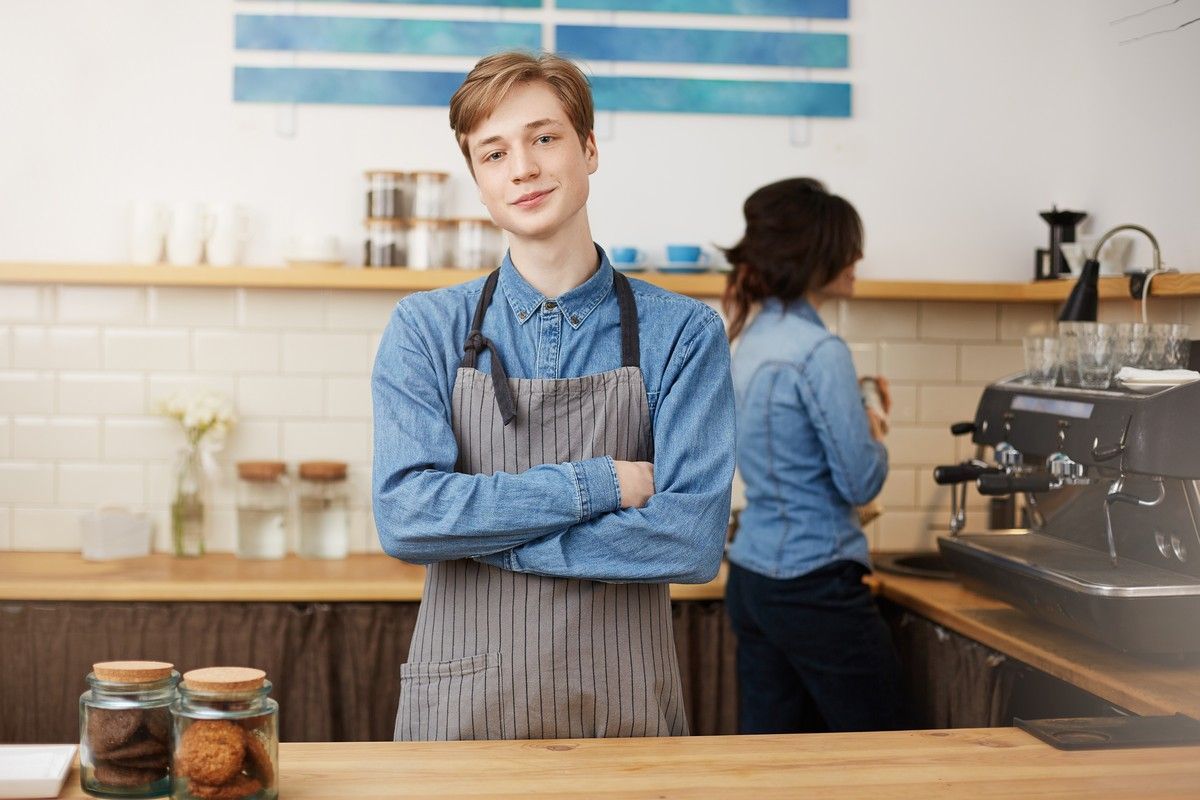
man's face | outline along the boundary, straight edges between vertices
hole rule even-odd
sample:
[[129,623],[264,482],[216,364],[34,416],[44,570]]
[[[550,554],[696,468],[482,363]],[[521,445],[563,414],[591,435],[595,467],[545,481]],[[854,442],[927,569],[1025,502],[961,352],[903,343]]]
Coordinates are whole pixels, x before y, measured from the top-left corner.
[[490,116],[467,135],[468,152],[481,199],[497,225],[514,236],[532,239],[549,239],[581,215],[589,193],[589,175],[597,170],[598,160],[594,136],[590,134],[583,147],[556,94],[546,85],[539,82],[516,86]]

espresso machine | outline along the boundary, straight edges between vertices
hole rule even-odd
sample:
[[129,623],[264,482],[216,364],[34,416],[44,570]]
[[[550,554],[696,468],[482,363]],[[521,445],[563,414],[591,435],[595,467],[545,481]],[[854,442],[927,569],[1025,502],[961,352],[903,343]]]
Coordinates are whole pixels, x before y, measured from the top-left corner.
[[[1118,389],[1094,390],[1058,386],[1043,388],[1027,385],[1018,374],[985,388],[973,422],[956,424],[954,433],[970,434],[975,444],[992,450],[993,460],[977,459],[936,469],[935,480],[950,485],[955,502],[950,534],[937,540],[943,558],[969,587],[1004,600],[1034,616],[1068,628],[1124,651],[1140,653],[1200,653],[1200,381],[1142,393]],[[962,493],[973,487],[983,495],[1024,497],[1024,527],[978,533],[963,533]]]

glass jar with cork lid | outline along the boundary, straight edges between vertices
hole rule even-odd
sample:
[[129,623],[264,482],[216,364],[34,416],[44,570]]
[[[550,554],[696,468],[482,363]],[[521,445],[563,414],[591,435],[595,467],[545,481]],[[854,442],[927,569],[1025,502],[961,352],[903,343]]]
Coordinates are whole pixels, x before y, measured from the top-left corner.
[[115,661],[96,663],[86,679],[89,687],[80,697],[80,783],[83,790],[92,796],[119,798],[144,798],[165,796],[170,791],[171,705],[175,700],[179,676],[171,663],[152,661]]
[[299,542],[298,553],[302,558],[323,559],[345,559],[348,549],[349,529],[347,484],[347,463],[333,461],[302,462],[299,466]]
[[241,559],[283,559],[287,551],[287,527],[288,489],[285,463],[278,461],[246,461],[237,463],[238,481],[236,554]]
[[269,697],[272,686],[262,670],[242,667],[211,667],[186,672],[179,686],[178,698],[171,707],[174,720],[174,747],[172,761],[172,800],[209,800],[216,797],[225,800],[274,800],[278,795],[278,703]]

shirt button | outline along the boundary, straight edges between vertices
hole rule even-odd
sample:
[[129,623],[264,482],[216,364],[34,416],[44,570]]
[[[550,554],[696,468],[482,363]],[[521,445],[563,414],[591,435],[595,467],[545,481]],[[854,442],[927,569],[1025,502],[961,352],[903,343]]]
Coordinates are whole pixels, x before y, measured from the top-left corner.
[[581,322],[580,321],[578,316],[571,316],[570,321],[572,325],[577,325]]
[[544,308],[548,311],[552,311],[556,309],[557,305],[555,301],[546,300],[544,304]]
[[527,314],[525,311],[520,311],[517,313],[518,319],[523,320],[526,318]]

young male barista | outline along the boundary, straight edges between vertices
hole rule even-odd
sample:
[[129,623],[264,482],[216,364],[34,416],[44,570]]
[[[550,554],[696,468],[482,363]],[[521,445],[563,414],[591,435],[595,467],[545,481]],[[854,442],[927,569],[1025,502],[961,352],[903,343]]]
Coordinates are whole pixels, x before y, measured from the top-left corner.
[[375,419],[374,507],[381,544],[391,556],[430,566],[407,662],[403,666],[395,738],[402,740],[686,735],[687,731],[672,631],[668,582],[709,582],[717,572],[725,538],[734,456],[733,403],[727,343],[720,318],[706,305],[616,273],[591,237],[585,201],[598,163],[590,86],[574,64],[552,55],[503,53],[480,60],[451,100],[450,121],[486,208],[508,236],[510,249],[499,269],[486,279],[404,298],[397,306],[379,348],[373,376]]

